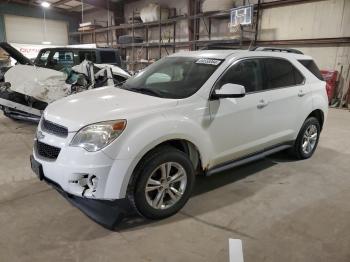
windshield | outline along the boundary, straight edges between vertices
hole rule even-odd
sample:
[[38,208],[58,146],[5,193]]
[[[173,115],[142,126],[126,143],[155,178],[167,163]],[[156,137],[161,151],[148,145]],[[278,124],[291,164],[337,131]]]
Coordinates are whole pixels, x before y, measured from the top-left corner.
[[221,60],[213,59],[202,59],[187,57],[168,57],[162,59],[148,67],[143,71],[129,79],[123,84],[121,88],[150,95],[157,96],[164,98],[168,98],[179,99],[189,97],[199,90],[201,87],[213,73],[221,62]]

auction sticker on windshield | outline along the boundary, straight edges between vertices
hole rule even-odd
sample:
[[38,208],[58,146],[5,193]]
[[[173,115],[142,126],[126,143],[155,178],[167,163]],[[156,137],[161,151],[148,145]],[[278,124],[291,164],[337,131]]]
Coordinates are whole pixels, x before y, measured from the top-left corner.
[[202,58],[200,59],[199,59],[194,63],[201,64],[214,65],[216,66],[220,64],[221,62],[221,60],[214,59],[210,59]]

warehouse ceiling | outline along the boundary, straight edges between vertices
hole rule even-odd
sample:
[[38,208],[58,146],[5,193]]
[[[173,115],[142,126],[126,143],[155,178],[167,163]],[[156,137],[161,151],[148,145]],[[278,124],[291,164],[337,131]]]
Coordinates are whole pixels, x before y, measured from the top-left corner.
[[[117,6],[115,5],[123,2],[123,0],[67,0],[0,0],[0,3],[14,3],[28,5],[36,6],[40,6],[43,1],[48,2],[51,4],[50,8],[60,11],[73,12],[81,12],[83,7],[83,11],[88,11],[98,9],[105,9],[109,8],[112,10]],[[133,2],[129,0],[128,2]]]
[[[81,1],[71,0],[46,0],[46,1],[51,3],[52,6],[58,8],[63,9],[69,11],[81,11],[83,6],[84,11],[94,9],[95,7],[89,4],[85,3],[81,4],[83,3]],[[39,4],[43,1],[39,0],[34,0],[35,3]]]

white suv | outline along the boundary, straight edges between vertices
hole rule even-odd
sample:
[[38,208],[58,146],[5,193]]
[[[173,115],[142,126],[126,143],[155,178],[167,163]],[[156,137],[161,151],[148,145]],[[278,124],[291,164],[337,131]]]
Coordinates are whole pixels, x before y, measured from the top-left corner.
[[208,50],[204,51],[182,52],[163,58],[120,85],[101,88],[70,96],[50,104],[46,109],[38,127],[33,153],[31,160],[33,169],[40,178],[55,184],[67,193],[85,198],[105,200],[128,199],[142,216],[154,219],[167,217],[181,209],[190,197],[196,174],[200,173],[210,175],[287,148],[299,159],[309,158],[315,151],[328,108],[325,83],[311,57],[298,53],[282,52],[237,50]]

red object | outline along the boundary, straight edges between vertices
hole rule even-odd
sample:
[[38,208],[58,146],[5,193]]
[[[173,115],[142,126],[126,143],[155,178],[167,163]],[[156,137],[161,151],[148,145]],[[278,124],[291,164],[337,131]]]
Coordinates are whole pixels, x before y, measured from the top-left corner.
[[321,73],[323,77],[326,82],[326,87],[329,103],[330,103],[333,98],[334,98],[336,86],[336,82],[338,74],[338,71],[334,70],[321,70]]

